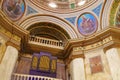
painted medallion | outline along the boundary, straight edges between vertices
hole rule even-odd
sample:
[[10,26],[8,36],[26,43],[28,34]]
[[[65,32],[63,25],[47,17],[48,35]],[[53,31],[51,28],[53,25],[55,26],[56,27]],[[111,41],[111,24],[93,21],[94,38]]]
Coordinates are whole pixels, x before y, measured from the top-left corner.
[[78,19],[78,24],[77,22],[78,28],[78,30],[81,34],[86,36],[94,33],[97,29],[98,23],[97,25],[97,20],[92,14],[88,13],[85,13],[81,15]]
[[23,0],[4,0],[3,5],[3,10],[8,17],[12,20],[15,20],[13,21],[20,19],[20,18],[23,14],[25,9],[25,4]]

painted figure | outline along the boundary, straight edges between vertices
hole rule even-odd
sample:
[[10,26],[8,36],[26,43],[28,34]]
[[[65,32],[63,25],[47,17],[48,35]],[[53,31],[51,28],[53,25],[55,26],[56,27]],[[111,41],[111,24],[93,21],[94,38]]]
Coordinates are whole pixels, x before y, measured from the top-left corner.
[[15,19],[19,19],[17,18],[21,17],[22,13],[23,15],[24,9],[24,4],[22,0],[6,0],[3,5],[3,9],[6,14],[11,18],[14,20]]
[[80,25],[85,32],[90,32],[94,30],[94,22],[89,18],[84,17],[86,16],[82,16],[82,21]]
[[80,33],[86,36],[87,35],[89,35],[95,32],[97,28],[97,21],[95,17],[93,15],[89,13],[84,13],[86,14],[81,15],[79,19],[78,20],[78,29]]

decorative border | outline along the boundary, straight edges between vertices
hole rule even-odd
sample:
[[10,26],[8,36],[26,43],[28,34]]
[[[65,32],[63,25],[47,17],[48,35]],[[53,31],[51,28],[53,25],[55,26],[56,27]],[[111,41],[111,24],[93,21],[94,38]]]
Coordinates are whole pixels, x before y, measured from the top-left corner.
[[120,1],[120,0],[114,0],[114,1],[112,5],[109,17],[109,25],[111,26],[115,25],[115,23],[116,13],[118,8],[116,7],[119,7],[120,3],[119,5]]

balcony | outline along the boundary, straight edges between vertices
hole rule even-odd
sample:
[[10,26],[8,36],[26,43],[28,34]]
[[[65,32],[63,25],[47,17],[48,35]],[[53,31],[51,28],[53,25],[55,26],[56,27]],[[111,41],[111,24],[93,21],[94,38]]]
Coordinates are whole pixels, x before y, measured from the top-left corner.
[[59,55],[60,52],[61,54],[64,49],[65,44],[61,41],[51,39],[40,37],[34,36],[30,36],[28,43],[27,48],[30,48],[27,50],[32,50],[36,52],[37,50],[39,53],[40,50],[44,51],[48,51],[54,54],[51,55]]
[[31,36],[29,40],[29,43],[35,42],[36,43],[42,44],[55,46],[58,47],[64,47],[64,45],[62,41],[54,40],[46,38],[40,37],[33,37]]
[[32,75],[20,74],[14,73],[12,76],[11,80],[63,80],[61,79],[53,78],[49,77],[39,76]]

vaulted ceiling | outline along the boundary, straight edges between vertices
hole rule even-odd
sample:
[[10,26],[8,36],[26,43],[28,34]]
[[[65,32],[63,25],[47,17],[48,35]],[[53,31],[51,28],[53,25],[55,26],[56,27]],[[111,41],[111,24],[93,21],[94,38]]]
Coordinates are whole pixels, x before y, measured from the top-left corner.
[[48,38],[56,40],[60,40],[64,41],[68,39],[70,39],[70,37],[68,33],[63,29],[59,26],[55,24],[51,23],[43,22],[39,23],[37,23],[30,26],[27,30],[30,31],[30,35],[35,35],[36,36]]

